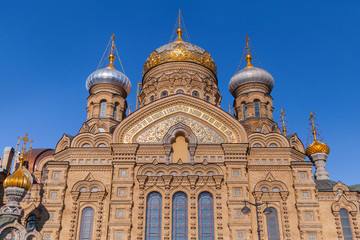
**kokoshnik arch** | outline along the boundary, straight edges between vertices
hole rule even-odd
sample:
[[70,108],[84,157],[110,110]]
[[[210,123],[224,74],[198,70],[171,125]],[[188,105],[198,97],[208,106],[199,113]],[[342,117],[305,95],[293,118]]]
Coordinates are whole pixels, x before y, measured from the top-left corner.
[[[22,138],[24,145],[16,155],[13,148],[6,148],[2,162],[1,179],[3,183],[5,196],[0,213],[0,239],[38,239],[51,240],[66,239],[89,240],[115,239],[160,240],[196,240],[258,239],[257,225],[261,239],[280,240],[360,239],[359,222],[359,186],[347,186],[340,182],[331,181],[324,165],[331,149],[317,139],[318,135],[314,126],[314,113],[310,117],[314,142],[305,149],[297,135],[288,133],[284,122],[279,126],[273,119],[273,100],[271,93],[274,86],[274,80],[270,73],[253,65],[248,37],[246,43],[246,67],[235,73],[229,83],[229,89],[234,98],[234,116],[220,109],[221,95],[218,88],[217,68],[210,54],[205,50],[183,39],[183,23],[179,13],[175,40],[154,50],[144,64],[141,88],[137,98],[139,104],[135,112],[127,114],[127,97],[131,90],[131,82],[125,74],[115,68],[116,51],[115,40],[111,38],[107,67],[95,70],[86,80],[86,89],[90,92],[87,101],[87,118],[75,136],[64,134],[53,149],[26,149],[27,137]],[[266,203],[258,206],[259,217],[252,205],[244,212],[244,201]],[[7,177],[14,154],[17,170]],[[266,206],[270,210],[266,216],[263,211]]]

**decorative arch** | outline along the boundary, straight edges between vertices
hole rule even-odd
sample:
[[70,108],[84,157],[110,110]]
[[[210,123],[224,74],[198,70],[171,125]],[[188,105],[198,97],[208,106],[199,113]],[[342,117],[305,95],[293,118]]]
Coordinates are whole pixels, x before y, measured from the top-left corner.
[[256,143],[260,143],[263,147],[270,147],[270,145],[275,143],[278,147],[290,147],[289,141],[281,134],[277,133],[270,133],[266,134],[258,133],[251,133],[249,136],[249,140],[250,146],[252,146]]
[[225,137],[224,143],[247,143],[247,135],[243,126],[234,118],[224,111],[215,106],[204,101],[187,95],[179,95],[175,94],[164,99],[161,99],[143,107],[141,111],[136,111],[119,124],[114,131],[113,140],[114,143],[135,143],[135,137],[142,131],[151,126],[158,121],[165,119],[176,113],[191,117],[199,122],[203,123],[220,133]]
[[103,143],[107,145],[108,146],[110,145],[112,138],[111,134],[103,132],[104,133],[91,134],[93,133],[81,133],[74,137],[74,138],[71,144],[71,147],[81,147],[85,144],[89,144],[91,148],[92,147],[96,147],[101,143]]
[[[259,200],[262,198],[264,194],[275,197],[277,196],[284,200],[286,200],[289,194],[288,188],[287,187],[285,183],[281,181],[275,179],[271,173],[270,171],[265,178],[264,180],[260,181],[255,185],[253,195]],[[267,191],[263,191],[266,187]]]
[[170,175],[170,173],[174,171],[178,173],[179,175],[177,176],[181,176],[183,172],[189,172],[188,176],[189,175],[196,175],[196,172],[201,170],[204,174],[205,177],[206,173],[211,171],[214,172],[214,175],[223,175],[222,169],[217,165],[215,164],[207,164],[205,165],[201,163],[197,163],[193,165],[188,163],[182,164],[181,165],[175,164],[167,165],[169,164],[160,163],[156,165],[150,164],[145,164],[140,167],[137,173],[137,175],[146,175],[146,172],[152,172],[153,176],[157,176],[158,171],[159,172],[163,172],[165,176],[166,175]]
[[343,195],[337,201],[332,204],[331,209],[333,213],[335,216],[339,216],[340,209],[344,208],[345,209],[352,215],[357,213],[358,212],[356,204],[350,201]]
[[65,134],[63,134],[63,135],[59,141],[58,142],[55,149],[55,153],[59,152],[66,149],[67,148],[69,148],[71,144],[73,137],[69,135]]
[[163,138],[163,144],[170,144],[176,137],[179,133],[183,134],[184,137],[188,140],[190,144],[195,144],[197,143],[197,139],[191,128],[183,123],[180,122],[170,128]]
[[293,134],[292,137],[290,134],[289,138],[290,137],[289,141],[290,145],[290,147],[294,148],[294,149],[299,151],[303,153],[305,153],[305,149],[303,144],[299,138],[298,138],[297,134]]

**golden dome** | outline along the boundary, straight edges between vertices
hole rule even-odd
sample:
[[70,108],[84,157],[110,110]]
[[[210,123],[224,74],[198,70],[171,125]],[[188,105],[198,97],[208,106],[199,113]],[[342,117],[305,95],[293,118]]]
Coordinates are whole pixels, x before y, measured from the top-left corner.
[[3,184],[4,188],[11,187],[16,187],[23,188],[27,190],[29,190],[30,189],[32,184],[31,183],[30,179],[26,176],[22,169],[22,163],[21,163],[18,169],[12,174],[6,178]]
[[306,148],[306,154],[309,158],[312,154],[319,153],[324,153],[329,154],[330,150],[331,149],[327,146],[328,145],[317,140],[317,136],[316,129],[314,122],[315,117],[314,116],[314,112],[313,114],[310,110],[310,119],[309,117],[310,124],[312,128],[312,133],[314,141]]
[[329,154],[330,150],[330,149],[326,144],[321,142],[317,140],[314,141],[314,142],[309,145],[306,149],[306,154],[308,157],[312,155],[312,154],[319,153],[324,153]]
[[168,62],[174,62],[178,61],[183,62],[191,62],[199,64],[204,66],[209,69],[215,74],[217,73],[217,68],[211,56],[208,52],[201,48],[188,42],[185,42],[181,37],[183,31],[180,27],[176,31],[178,36],[177,40],[161,47],[152,52],[145,63],[143,69],[143,75],[150,69],[158,65]]

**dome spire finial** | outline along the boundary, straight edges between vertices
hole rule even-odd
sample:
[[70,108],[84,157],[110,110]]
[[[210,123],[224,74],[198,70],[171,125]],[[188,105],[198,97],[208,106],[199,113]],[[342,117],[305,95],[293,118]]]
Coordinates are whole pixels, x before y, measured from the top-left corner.
[[114,65],[114,61],[116,57],[114,53],[115,43],[114,38],[114,34],[112,34],[111,39],[112,44],[110,50],[110,52],[108,56],[109,60],[109,66],[108,64],[107,68],[111,68],[115,69]]
[[247,60],[247,64],[246,68],[253,67],[253,65],[251,63],[252,57],[250,53],[250,49],[249,44],[250,40],[248,35],[246,35],[246,45],[245,49],[247,50],[247,54],[245,58],[246,62]]
[[181,27],[181,9],[179,9],[178,22],[178,27],[176,31],[176,33],[178,37],[176,41],[183,41],[181,35],[182,37],[183,31],[183,29]]
[[317,139],[316,134],[317,136],[316,129],[314,123],[314,113],[310,111],[310,116],[309,120],[312,127],[312,134],[315,142],[316,140],[317,142]]

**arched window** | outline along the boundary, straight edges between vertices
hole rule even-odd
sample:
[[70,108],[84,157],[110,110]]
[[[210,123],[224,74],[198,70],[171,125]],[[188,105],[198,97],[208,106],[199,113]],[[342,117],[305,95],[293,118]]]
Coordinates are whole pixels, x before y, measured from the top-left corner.
[[199,195],[198,202],[198,214],[199,224],[198,222],[199,230],[199,240],[213,240],[214,238],[214,226],[213,205],[213,197],[210,193],[206,192],[204,192]]
[[172,223],[172,239],[175,240],[187,240],[188,238],[188,223],[187,218],[188,220],[187,211],[187,196],[186,194],[182,192],[178,192],[173,196]]
[[255,116],[256,118],[260,118],[260,101],[256,100],[254,102],[254,106]]
[[178,89],[176,92],[176,94],[183,94],[185,92],[181,89]]
[[275,186],[272,190],[272,192],[280,192],[280,189],[276,187]]
[[88,207],[82,211],[81,219],[81,223],[80,230],[79,240],[90,240],[92,239],[93,225],[94,215],[94,211],[92,208]]
[[272,143],[268,146],[271,147],[278,147],[278,145],[274,143]]
[[149,103],[154,102],[155,98],[154,96],[151,96],[149,102],[151,102]]
[[115,103],[113,113],[113,118],[116,119],[117,119],[117,115],[119,103]]
[[107,145],[103,143],[102,143],[98,145],[98,149],[99,148],[107,147]]
[[270,213],[272,214],[266,215],[267,230],[268,240],[280,240],[280,234],[279,229],[278,216],[277,212],[275,208],[270,208],[272,212]]
[[83,192],[88,192],[88,189],[85,187],[83,187],[78,191]]
[[147,199],[146,220],[146,232],[145,239],[148,240],[161,240],[161,230],[162,202],[162,198],[159,192],[153,192],[148,195]]
[[86,148],[90,147],[90,144],[86,143],[82,145],[82,148]]
[[104,118],[106,115],[106,108],[107,102],[104,100],[100,102],[100,118]]
[[246,117],[247,111],[246,103],[243,102],[242,105],[243,118],[245,121]]
[[353,240],[351,228],[349,217],[349,214],[347,210],[343,208],[341,209],[340,210],[340,216],[342,228],[344,240]]
[[263,192],[269,192],[269,189],[266,187],[262,187],[261,190]]
[[30,229],[34,229],[36,225],[36,216],[34,215],[30,215],[32,216],[29,216],[27,220],[27,224],[26,226],[28,230]]
[[262,147],[262,145],[258,143],[256,143],[252,146],[255,147]]
[[161,91],[161,98],[167,97],[168,96],[168,92],[167,91],[163,91],[162,93]]
[[98,192],[99,190],[99,188],[97,187],[93,187],[91,190],[91,192]]
[[198,98],[199,96],[199,92],[197,91],[193,91],[192,94],[192,96]]
[[205,100],[208,102],[210,102],[210,97],[208,96],[206,96]]

